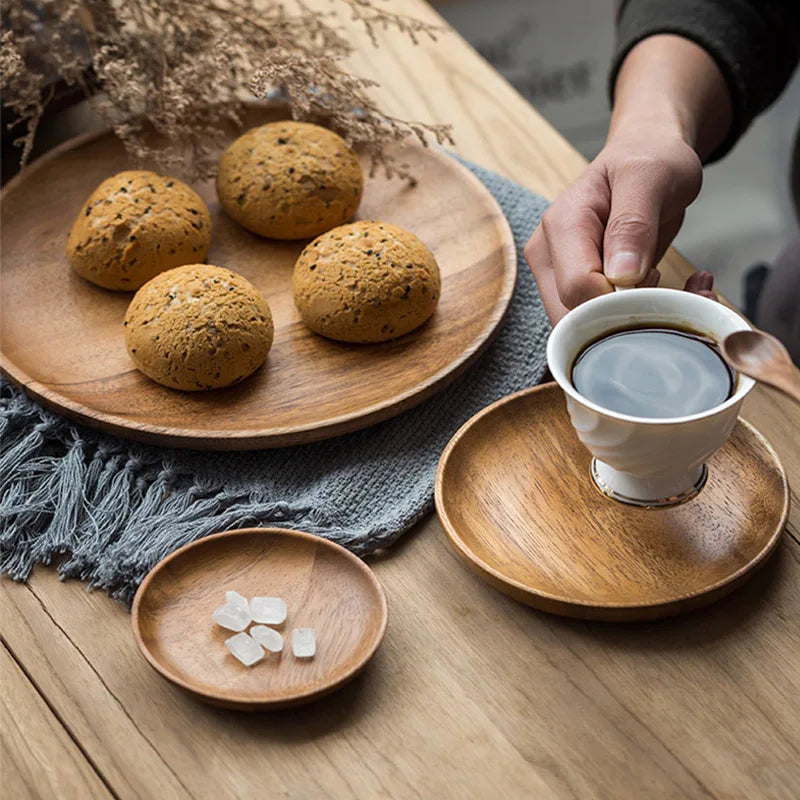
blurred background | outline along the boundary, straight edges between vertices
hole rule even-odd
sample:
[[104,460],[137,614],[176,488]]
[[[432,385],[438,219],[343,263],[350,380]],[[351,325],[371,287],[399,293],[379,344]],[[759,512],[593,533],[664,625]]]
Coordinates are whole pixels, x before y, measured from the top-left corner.
[[[602,148],[609,119],[607,74],[614,43],[614,19],[617,0],[430,0],[440,13],[561,132],[589,160]],[[703,191],[689,211],[675,244],[698,269],[709,269],[715,274],[717,288],[740,307],[744,307],[743,275],[757,263],[771,263],[797,230],[789,183],[790,156],[800,100],[800,70],[778,102],[756,122],[725,160],[706,169]],[[73,93],[66,91],[63,98],[57,95],[52,108],[63,107],[51,124],[40,126],[35,153],[41,153],[72,134],[99,125],[83,103],[75,107]],[[17,148],[3,147],[2,177],[4,181],[16,171],[18,156]]]
[[[615,0],[443,0],[433,3],[442,15],[536,107],[588,160],[594,157],[603,145],[609,118],[606,78],[614,43]],[[707,168],[702,192],[689,211],[675,246],[698,268],[713,271],[717,287],[735,304],[743,305],[743,274],[758,262],[771,263],[797,229],[789,185],[789,165],[800,99],[800,70],[778,102],[754,124],[727,159]]]

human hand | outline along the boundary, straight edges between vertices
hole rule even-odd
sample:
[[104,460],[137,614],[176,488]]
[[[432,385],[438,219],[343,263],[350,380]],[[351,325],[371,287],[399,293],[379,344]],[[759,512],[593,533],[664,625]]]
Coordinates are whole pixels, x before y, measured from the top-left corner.
[[[693,42],[673,34],[657,34],[639,41],[624,58],[614,84],[614,107],[607,145],[572,186],[553,202],[525,248],[525,256],[537,280],[549,317],[554,323],[569,309],[590,298],[614,290],[614,286],[657,286],[659,275],[655,267],[679,229],[687,207],[698,194],[702,181],[702,159],[710,156],[723,141],[732,123],[732,101],[724,76],[710,54]],[[697,273],[687,281],[686,289],[713,297],[711,273]]]
[[[574,184],[562,193],[549,208],[525,248],[525,257],[536,279],[549,317],[554,323],[570,309],[591,298],[614,290],[614,286],[656,286],[660,277],[656,265],[681,227],[685,210],[698,194],[702,183],[702,164],[694,149],[675,133],[666,131],[659,125],[635,124],[631,122],[611,135],[605,147]],[[713,276],[706,272],[693,275],[685,284],[688,290],[712,296]]]

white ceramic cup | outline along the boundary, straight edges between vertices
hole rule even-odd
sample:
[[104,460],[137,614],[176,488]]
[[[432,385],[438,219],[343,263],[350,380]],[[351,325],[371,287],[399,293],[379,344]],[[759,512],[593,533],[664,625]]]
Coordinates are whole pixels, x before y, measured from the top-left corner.
[[631,291],[603,295],[578,306],[563,317],[551,333],[547,348],[548,365],[553,376],[564,392],[571,421],[580,439],[593,455],[592,474],[597,485],[609,496],[640,506],[664,506],[687,500],[701,489],[707,473],[705,463],[725,442],[734,428],[742,402],[754,385],[753,379],[739,374],[735,392],[728,400],[706,411],[688,416],[672,418],[639,418],[605,409],[582,396],[571,383],[571,368],[576,357],[587,344],[607,333],[627,327],[646,325],[687,328],[720,342],[730,333],[750,327],[744,319],[720,303],[689,292],[658,288],[644,288]]

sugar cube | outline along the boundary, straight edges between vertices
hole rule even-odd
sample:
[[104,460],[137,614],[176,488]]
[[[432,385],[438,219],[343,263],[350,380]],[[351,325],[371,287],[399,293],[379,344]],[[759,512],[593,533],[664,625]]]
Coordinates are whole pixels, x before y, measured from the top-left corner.
[[254,625],[249,632],[253,639],[266,649],[274,653],[281,652],[283,648],[283,637],[278,631],[263,625]]
[[313,658],[316,652],[316,645],[315,632],[313,628],[299,628],[293,630],[292,637],[292,648],[294,656],[298,658]]
[[225,592],[225,598],[227,604],[247,609],[249,605],[247,599],[236,591],[230,590]]
[[275,625],[283,623],[286,619],[287,615],[287,605],[281,598],[275,597],[257,597],[250,598],[249,608],[250,616],[254,622],[270,625]]
[[246,666],[251,666],[264,658],[264,651],[260,645],[246,633],[241,632],[227,639],[224,643],[233,656]]
[[248,608],[227,603],[217,608],[212,614],[212,618],[218,625],[233,631],[242,631],[246,629],[251,620]]

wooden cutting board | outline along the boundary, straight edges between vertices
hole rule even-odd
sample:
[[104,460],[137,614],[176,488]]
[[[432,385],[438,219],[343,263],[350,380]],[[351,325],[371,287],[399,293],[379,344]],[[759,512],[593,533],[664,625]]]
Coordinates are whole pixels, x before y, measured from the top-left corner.
[[[442,296],[435,314],[423,327],[395,341],[376,345],[351,345],[330,341],[311,332],[302,324],[292,299],[291,278],[294,261],[307,241],[281,242],[260,238],[245,231],[223,213],[211,181],[194,186],[210,208],[214,235],[207,262],[239,272],[259,288],[270,304],[275,324],[275,341],[264,368],[238,386],[205,393],[182,393],[159,386],[134,369],[123,344],[122,321],[132,294],[106,291],[72,274],[64,251],[73,220],[92,190],[105,178],[131,166],[119,141],[110,132],[76,138],[45,155],[9,183],[2,195],[2,344],[1,371],[46,405],[70,418],[114,434],[154,444],[221,450],[266,448],[319,440],[365,427],[409,409],[448,384],[482,352],[501,323],[512,294],[516,275],[516,254],[510,228],[493,196],[467,169],[442,151],[409,144],[400,153],[418,178],[417,186],[379,176],[368,178],[357,218],[386,220],[416,233],[435,253],[442,275]],[[259,123],[281,117],[276,111],[260,111]]]

